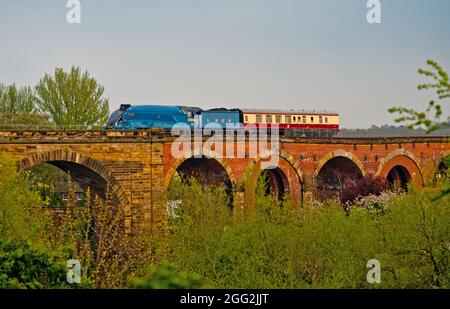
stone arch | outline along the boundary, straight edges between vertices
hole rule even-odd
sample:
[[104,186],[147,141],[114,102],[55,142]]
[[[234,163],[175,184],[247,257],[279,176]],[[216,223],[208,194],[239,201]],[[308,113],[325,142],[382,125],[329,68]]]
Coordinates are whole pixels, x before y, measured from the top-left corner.
[[[303,173],[300,167],[300,164],[294,157],[284,150],[280,150],[278,154],[272,150],[266,150],[262,152],[248,164],[244,171],[243,178],[240,184],[242,186],[241,190],[244,191],[245,197],[244,203],[247,208],[252,204],[255,198],[256,185],[257,181],[261,174],[260,163],[267,157],[276,155],[282,160],[280,165],[280,161],[277,167],[278,172],[282,172],[281,177],[287,179],[288,186],[285,192],[290,195],[291,202],[294,207],[303,201],[304,178]],[[290,168],[294,174],[288,172]],[[257,172],[252,175],[251,172]]]
[[236,179],[230,166],[226,162],[220,155],[213,151],[208,150],[204,150],[200,148],[198,148],[193,151],[191,150],[184,152],[182,157],[176,160],[174,164],[170,167],[164,177],[163,184],[165,191],[167,191],[171,181],[177,170],[186,160],[193,158],[196,156],[205,156],[206,158],[210,158],[215,160],[223,167],[227,174],[231,182],[232,188],[233,190],[236,185]]
[[110,187],[112,192],[117,199],[117,201],[123,205],[125,212],[125,223],[126,231],[129,232],[131,227],[131,212],[129,200],[119,184],[107,167],[100,162],[88,156],[75,152],[63,150],[55,150],[35,154],[30,157],[26,157],[18,162],[18,170],[24,170],[30,168],[38,164],[45,163],[49,163],[61,168],[56,162],[65,162],[70,164],[74,164],[73,168],[77,166],[91,171],[99,177],[104,180],[106,185]]
[[313,176],[313,181],[314,183],[317,177],[317,176],[324,165],[329,161],[334,158],[339,157],[343,157],[348,159],[352,161],[359,169],[362,175],[363,176],[367,175],[363,164],[359,158],[357,156],[350,152],[340,149],[338,149],[327,154],[319,160],[319,161],[315,169]]
[[409,174],[412,182],[415,186],[419,187],[423,187],[424,181],[420,166],[417,161],[414,155],[409,151],[402,148],[401,149],[397,149],[390,153],[380,161],[377,171],[375,175],[383,178],[387,178],[389,174],[393,169],[397,167],[401,167],[401,170],[406,170]]

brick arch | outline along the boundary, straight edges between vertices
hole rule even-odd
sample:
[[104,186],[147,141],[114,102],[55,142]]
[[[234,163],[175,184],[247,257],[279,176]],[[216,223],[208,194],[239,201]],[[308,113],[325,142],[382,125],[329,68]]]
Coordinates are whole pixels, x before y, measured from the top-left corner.
[[55,150],[46,152],[34,154],[33,156],[22,159],[18,163],[19,170],[23,170],[34,166],[41,163],[45,163],[53,161],[62,161],[74,163],[81,165],[91,170],[104,179],[125,209],[126,215],[127,217],[129,214],[129,202],[120,185],[111,173],[108,168],[98,161],[87,156],[76,152],[60,150]]
[[413,184],[418,187],[423,187],[424,181],[420,166],[417,161],[414,155],[410,151],[403,149],[397,149],[390,153],[380,161],[375,175],[386,179],[388,175],[392,168],[398,165],[403,167],[407,170],[411,177]]
[[320,171],[325,164],[332,159],[338,157],[343,157],[348,159],[352,161],[359,169],[362,175],[363,176],[367,175],[363,164],[357,156],[350,152],[340,149],[338,149],[327,154],[323,157],[321,158],[316,167],[313,176],[313,181],[314,183]]
[[441,157],[440,160],[441,161],[449,156],[450,156],[450,149],[448,150],[446,150],[441,153]]
[[[283,159],[287,161],[295,170],[299,178],[300,183],[303,184],[303,180],[304,178],[303,173],[300,167],[300,163],[296,160],[294,156],[290,155],[289,153],[282,149],[279,152],[278,156]],[[255,163],[259,163],[262,159],[268,157],[272,155],[278,155],[272,150],[267,150],[267,149],[261,153],[254,161]]]
[[182,157],[176,160],[174,164],[169,167],[167,173],[164,177],[163,186],[166,192],[170,184],[172,178],[175,174],[178,168],[182,163],[191,158],[195,156],[202,155],[208,158],[211,158],[215,160],[223,167],[227,174],[230,180],[233,191],[236,185],[236,179],[231,168],[224,159],[220,155],[213,151],[209,150],[205,150],[200,147],[193,151],[191,150],[184,152]]
[[[256,183],[261,173],[261,169],[258,166],[260,162],[269,156],[276,155],[282,160],[280,167],[280,162],[277,166],[287,179],[288,185],[288,192],[290,195],[291,201],[294,207],[303,200],[303,194],[304,178],[303,173],[300,167],[300,164],[294,157],[284,150],[281,150],[277,153],[271,150],[266,150],[262,152],[248,164],[244,171],[244,175],[249,175],[253,168],[257,167],[257,173],[250,176],[249,179],[244,179],[244,183],[242,183],[246,196],[245,203],[247,206],[251,204],[255,197]],[[296,175],[290,175],[289,170],[290,168]]]
[[435,163],[432,168],[431,179],[434,180],[438,171],[440,163],[444,161],[443,160],[449,156],[450,156],[450,150],[445,150],[440,154],[439,159],[435,161]]

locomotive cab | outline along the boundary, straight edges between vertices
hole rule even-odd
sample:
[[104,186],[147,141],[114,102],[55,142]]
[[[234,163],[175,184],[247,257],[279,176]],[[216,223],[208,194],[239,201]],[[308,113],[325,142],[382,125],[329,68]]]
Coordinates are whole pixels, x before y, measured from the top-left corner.
[[118,125],[122,121],[122,117],[125,112],[131,105],[129,104],[121,104],[119,109],[114,111],[110,116],[107,122],[105,129],[112,129]]

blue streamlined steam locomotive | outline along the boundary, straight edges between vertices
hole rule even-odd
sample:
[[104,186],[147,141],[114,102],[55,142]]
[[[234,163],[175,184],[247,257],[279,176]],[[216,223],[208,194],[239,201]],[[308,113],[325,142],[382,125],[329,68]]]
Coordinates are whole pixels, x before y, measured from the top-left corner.
[[192,128],[203,128],[210,123],[215,123],[225,128],[226,124],[232,124],[234,125],[242,123],[242,112],[237,109],[228,110],[223,108],[207,110],[205,111],[197,107],[177,106],[147,105],[138,105],[134,106],[126,104],[122,104],[120,108],[112,113],[108,121],[106,128],[120,130],[133,130],[157,128],[170,129],[176,124],[183,123],[188,125]]
[[191,129],[218,128],[229,129],[233,130],[244,126],[251,125],[249,127],[259,128],[263,127],[272,128],[274,125],[280,129],[280,135],[291,137],[331,137],[337,134],[339,130],[339,114],[335,112],[310,110],[305,110],[255,109],[234,109],[218,108],[206,110],[197,107],[179,106],[147,105],[134,105],[122,104],[120,108],[112,113],[105,128],[107,129],[120,130],[136,130],[157,128],[171,130],[175,124],[187,124]]

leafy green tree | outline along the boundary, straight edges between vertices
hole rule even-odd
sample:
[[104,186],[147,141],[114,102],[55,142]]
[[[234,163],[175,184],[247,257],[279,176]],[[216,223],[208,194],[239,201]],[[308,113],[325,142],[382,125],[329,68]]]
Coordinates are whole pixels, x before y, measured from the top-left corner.
[[[443,113],[442,106],[434,101],[436,100],[432,100],[428,103],[428,107],[425,112],[421,112],[414,109],[399,107],[393,107],[389,109],[389,113],[399,113],[400,117],[394,120],[400,124],[407,122],[409,128],[413,128],[423,126],[430,132],[434,131],[445,125],[440,120]],[[450,98],[450,86],[448,73],[436,62],[432,60],[428,60],[427,63],[431,68],[431,70],[419,69],[418,73],[432,79],[432,81],[428,83],[418,85],[418,90],[435,90],[438,100],[442,100]],[[429,113],[433,113],[430,119]],[[447,124],[450,118],[447,120]]]
[[40,81],[35,88],[37,99],[37,105],[42,113],[49,116],[51,122],[58,126],[81,129],[92,129],[99,128],[106,124],[109,114],[109,108],[108,99],[103,97],[104,87],[98,83],[95,79],[90,76],[88,71],[82,72],[81,68],[73,66],[69,73],[60,68],[56,68],[53,76],[46,74]]
[[19,88],[14,84],[7,86],[0,83],[0,113],[5,113],[13,115],[21,114],[26,113],[32,113],[36,112],[35,99],[32,89],[29,87],[21,87]]
[[26,129],[43,128],[50,128],[52,127],[46,116],[39,113],[36,104],[36,98],[33,91],[30,87],[21,87],[19,88],[14,84],[7,86],[0,83],[0,123],[3,128],[22,128]]

